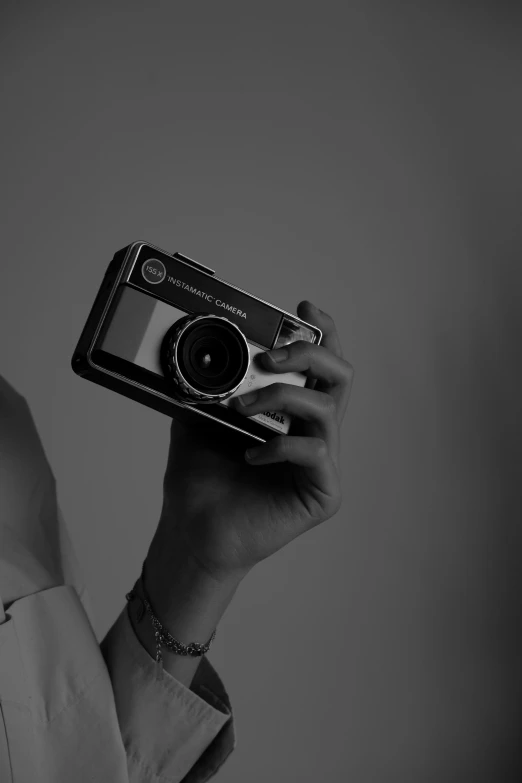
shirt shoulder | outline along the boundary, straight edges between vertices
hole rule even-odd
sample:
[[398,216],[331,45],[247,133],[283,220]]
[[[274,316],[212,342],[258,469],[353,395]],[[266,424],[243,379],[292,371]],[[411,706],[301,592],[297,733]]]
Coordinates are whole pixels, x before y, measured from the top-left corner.
[[4,378],[0,377],[0,601],[6,610],[13,601],[25,596],[63,583],[64,579],[61,554],[62,540],[56,492],[56,483],[27,402]]
[[0,374],[0,469],[5,472],[9,470],[12,478],[19,477],[25,482],[37,480],[43,475],[52,477],[52,472],[47,459],[28,404],[25,398],[4,378]]

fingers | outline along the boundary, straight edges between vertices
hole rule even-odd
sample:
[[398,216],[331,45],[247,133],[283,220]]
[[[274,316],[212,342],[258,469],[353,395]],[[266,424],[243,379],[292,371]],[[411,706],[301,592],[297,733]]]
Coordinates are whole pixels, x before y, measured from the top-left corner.
[[249,448],[245,453],[245,459],[252,465],[262,465],[287,462],[302,467],[308,480],[306,487],[307,505],[311,502],[310,497],[316,501],[316,509],[307,508],[311,516],[318,516],[331,515],[337,511],[341,502],[341,495],[337,473],[325,441],[320,438],[282,435],[274,438],[260,447]]
[[276,373],[301,372],[310,377],[318,379],[331,386],[350,386],[353,376],[353,367],[343,359],[333,353],[323,345],[317,345],[301,340],[286,345],[280,348],[260,354],[265,367]]
[[321,344],[341,359],[343,355],[340,341],[334,321],[331,316],[324,312],[309,301],[305,300],[300,302],[297,308],[297,315],[304,320],[320,328],[322,332],[322,337]]
[[308,422],[311,426],[308,431],[314,436],[323,439],[331,450],[333,454],[337,454],[338,446],[338,439],[337,410],[335,401],[329,394],[286,383],[274,383],[252,392],[233,398],[233,403],[236,410],[243,415],[248,416],[267,411],[273,411],[284,412]]
[[315,388],[330,395],[337,405],[337,422],[342,419],[349,399],[354,375],[353,367],[346,361],[325,346],[312,344],[305,341],[296,341],[274,351],[270,351],[260,355],[260,360],[267,369],[274,373],[300,372],[311,378],[318,379],[319,385]]

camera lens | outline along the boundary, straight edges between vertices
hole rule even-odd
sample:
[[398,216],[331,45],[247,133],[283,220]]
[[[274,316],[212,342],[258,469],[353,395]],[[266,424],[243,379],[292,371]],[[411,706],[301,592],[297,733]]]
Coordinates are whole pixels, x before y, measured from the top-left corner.
[[201,337],[194,342],[186,352],[189,355],[184,359],[193,367],[195,372],[201,375],[202,377],[213,381],[224,373],[228,367],[230,355],[226,345],[214,337],[210,336]]
[[225,318],[211,315],[186,316],[171,327],[164,337],[162,363],[165,374],[175,380],[184,397],[198,401],[214,402],[218,399],[225,398],[234,391],[244,378],[249,364],[249,354],[248,343],[239,328]]

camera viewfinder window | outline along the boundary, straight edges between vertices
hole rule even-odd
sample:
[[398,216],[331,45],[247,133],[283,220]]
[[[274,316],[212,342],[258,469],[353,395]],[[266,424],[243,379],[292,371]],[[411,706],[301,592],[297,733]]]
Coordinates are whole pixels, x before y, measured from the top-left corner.
[[277,348],[299,340],[302,340],[314,343],[316,339],[313,331],[304,325],[297,322],[287,317],[283,317],[282,323],[274,348]]

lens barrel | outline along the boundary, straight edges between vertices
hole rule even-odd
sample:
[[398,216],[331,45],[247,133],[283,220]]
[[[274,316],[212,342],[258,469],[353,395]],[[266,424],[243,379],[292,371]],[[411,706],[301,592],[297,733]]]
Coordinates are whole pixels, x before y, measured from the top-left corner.
[[174,382],[176,396],[188,403],[218,402],[230,396],[243,381],[248,369],[250,358],[248,343],[240,329],[228,319],[211,314],[195,314],[184,317],[172,325],[165,335],[162,343],[160,356],[162,368],[165,376]]

